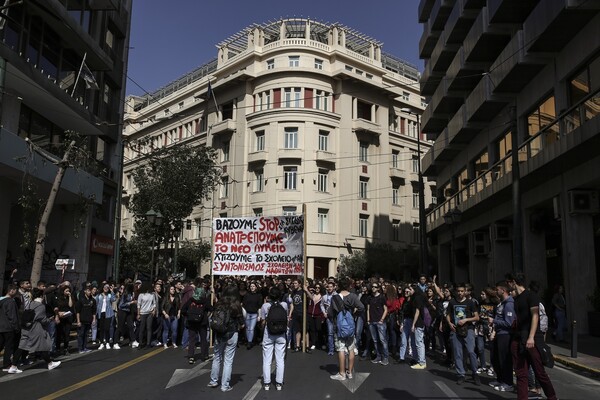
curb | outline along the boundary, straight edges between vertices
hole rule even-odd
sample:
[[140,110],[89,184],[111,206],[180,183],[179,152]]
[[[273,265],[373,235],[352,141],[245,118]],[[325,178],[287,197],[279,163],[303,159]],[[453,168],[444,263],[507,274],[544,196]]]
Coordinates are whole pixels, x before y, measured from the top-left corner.
[[585,365],[575,361],[573,359],[559,355],[554,355],[554,361],[577,370],[585,372],[590,374],[596,377],[600,377],[600,370]]

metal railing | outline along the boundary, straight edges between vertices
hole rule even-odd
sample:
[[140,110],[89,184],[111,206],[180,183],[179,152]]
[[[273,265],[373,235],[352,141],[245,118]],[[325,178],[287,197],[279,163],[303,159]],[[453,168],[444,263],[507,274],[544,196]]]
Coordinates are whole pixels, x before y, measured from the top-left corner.
[[[543,153],[549,146],[563,138],[588,121],[600,115],[600,90],[597,91],[589,94],[557,117],[535,134],[529,138],[519,146],[518,153],[519,162],[523,163],[539,154]],[[436,220],[443,218],[445,214],[464,203],[470,198],[483,191],[512,171],[512,154],[509,153],[494,164],[429,213],[426,219],[427,225],[434,224]]]

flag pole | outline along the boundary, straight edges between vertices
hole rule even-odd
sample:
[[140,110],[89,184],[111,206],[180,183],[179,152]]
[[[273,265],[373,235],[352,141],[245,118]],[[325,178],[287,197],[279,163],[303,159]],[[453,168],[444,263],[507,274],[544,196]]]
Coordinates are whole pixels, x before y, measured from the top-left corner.
[[74,84],[73,89],[71,95],[72,98],[74,94],[74,93],[76,89],[77,85],[79,79],[86,59],[87,53],[88,52],[85,52],[77,75]]
[[[302,270],[303,272],[302,287],[306,286],[306,252],[307,240],[306,217],[306,204],[304,203],[302,204],[303,226],[303,266]],[[307,317],[306,313],[307,309],[307,299],[306,292],[303,288],[302,293],[303,293],[302,328],[302,352],[306,352],[307,345],[306,341],[307,327]]]

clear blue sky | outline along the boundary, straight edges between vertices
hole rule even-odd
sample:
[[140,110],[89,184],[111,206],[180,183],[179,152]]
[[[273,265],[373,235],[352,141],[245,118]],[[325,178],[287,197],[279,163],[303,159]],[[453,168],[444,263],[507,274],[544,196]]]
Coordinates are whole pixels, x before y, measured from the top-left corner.
[[128,73],[127,94],[141,95],[146,91],[151,92],[183,75],[217,56],[216,44],[254,23],[260,24],[286,17],[301,17],[329,23],[338,22],[383,43],[383,51],[405,60],[422,70],[423,63],[418,57],[418,43],[423,29],[417,20],[418,0],[303,0],[296,2],[281,0],[215,0],[133,0],[133,5]]

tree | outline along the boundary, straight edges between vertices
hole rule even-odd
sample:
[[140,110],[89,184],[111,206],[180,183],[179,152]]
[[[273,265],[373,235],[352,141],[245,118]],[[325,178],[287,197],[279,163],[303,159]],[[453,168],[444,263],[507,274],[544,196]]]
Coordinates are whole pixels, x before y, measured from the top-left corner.
[[211,247],[209,243],[203,241],[196,243],[187,240],[183,242],[179,251],[179,258],[178,263],[180,266],[180,270],[184,270],[187,277],[194,278],[198,275],[199,271],[200,263],[211,256]]
[[150,255],[148,251],[148,243],[139,236],[134,236],[129,240],[121,242],[120,249],[120,255],[119,259],[121,275],[128,277],[137,277],[139,273],[150,274],[151,270],[150,259]]
[[[182,220],[188,217],[192,212],[194,208],[210,197],[220,180],[221,172],[220,168],[216,166],[216,150],[210,147],[202,146],[195,147],[182,145],[159,149],[152,153],[145,164],[138,167],[132,174],[136,190],[127,206],[135,216],[135,234],[146,241],[148,247],[158,239],[167,244],[176,230],[182,228]],[[159,226],[153,226],[144,218],[149,209],[161,213],[164,222]]]
[[367,270],[367,260],[365,251],[356,250],[352,254],[344,257],[341,261],[339,267],[338,274],[339,278],[344,277],[360,278],[364,277]]

